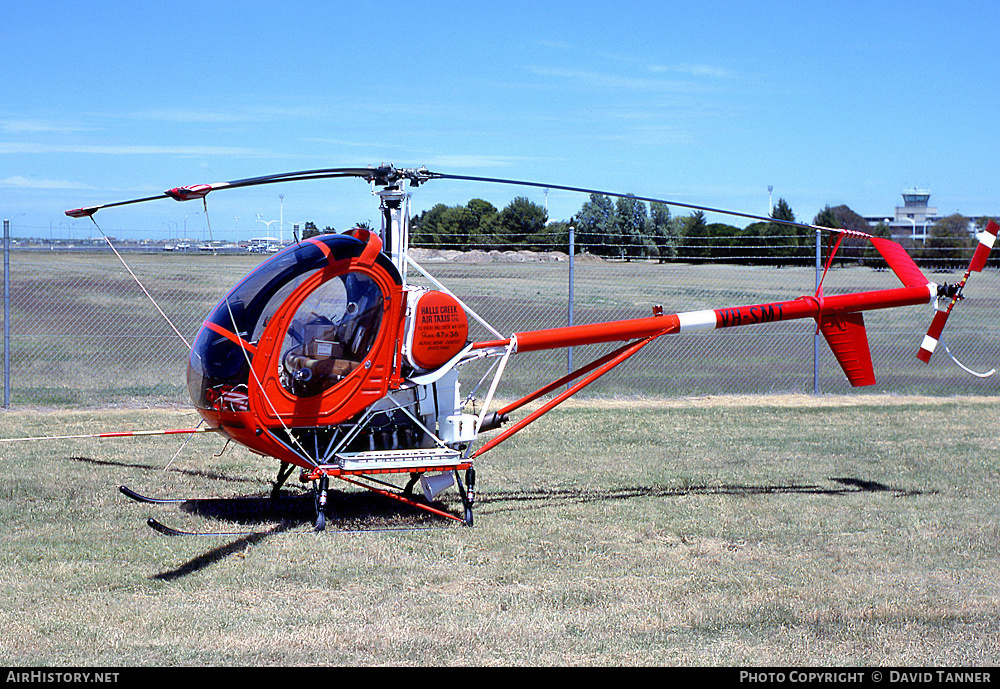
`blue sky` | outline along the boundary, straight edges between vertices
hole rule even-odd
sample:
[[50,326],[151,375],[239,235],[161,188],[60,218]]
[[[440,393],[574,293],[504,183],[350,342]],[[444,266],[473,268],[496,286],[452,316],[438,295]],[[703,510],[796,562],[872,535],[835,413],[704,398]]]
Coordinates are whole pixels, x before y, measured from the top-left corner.
[[[0,30],[0,216],[11,219],[16,234],[92,235],[92,224],[63,216],[65,209],[155,194],[168,188],[304,169],[389,163],[450,173],[509,178],[630,193],[766,215],[769,184],[807,222],[824,206],[845,203],[862,215],[891,214],[905,187],[929,188],[940,213],[1000,213],[999,65],[996,36],[1000,11],[996,2],[745,3],[633,2],[378,3],[340,2],[234,3],[44,2],[7,4]],[[341,230],[365,220],[377,223],[377,201],[362,180],[337,180],[214,192],[207,197],[213,236],[226,239],[260,236],[282,212],[287,235],[293,223],[311,221]],[[122,235],[205,237],[201,203],[165,200],[97,213],[102,229]],[[484,198],[501,207],[519,194],[548,205],[552,219],[568,219],[587,198],[576,194],[441,180],[413,190],[414,210]]]

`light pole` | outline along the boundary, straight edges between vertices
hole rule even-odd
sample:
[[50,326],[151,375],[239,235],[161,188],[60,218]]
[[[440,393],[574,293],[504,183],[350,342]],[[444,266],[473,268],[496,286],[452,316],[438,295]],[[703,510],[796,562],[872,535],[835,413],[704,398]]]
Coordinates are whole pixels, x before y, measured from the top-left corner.
[[[270,225],[276,222],[280,222],[278,220],[274,220],[266,221],[261,220],[261,217],[258,213],[256,221],[266,225],[267,231],[268,239],[270,239]],[[268,241],[268,247],[270,244]]]
[[186,228],[187,218],[193,215],[200,213],[200,211],[195,211],[197,212],[190,213],[185,216],[183,221],[184,225],[184,235],[183,240],[186,244],[189,240],[188,234]]

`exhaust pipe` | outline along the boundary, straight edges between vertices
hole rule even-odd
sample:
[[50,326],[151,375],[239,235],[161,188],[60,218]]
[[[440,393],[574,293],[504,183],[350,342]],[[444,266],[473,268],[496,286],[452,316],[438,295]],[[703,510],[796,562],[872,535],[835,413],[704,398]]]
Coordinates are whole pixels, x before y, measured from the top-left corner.
[[509,415],[496,412],[485,416],[482,425],[479,430],[479,432],[483,432],[498,429],[505,423],[509,421]]

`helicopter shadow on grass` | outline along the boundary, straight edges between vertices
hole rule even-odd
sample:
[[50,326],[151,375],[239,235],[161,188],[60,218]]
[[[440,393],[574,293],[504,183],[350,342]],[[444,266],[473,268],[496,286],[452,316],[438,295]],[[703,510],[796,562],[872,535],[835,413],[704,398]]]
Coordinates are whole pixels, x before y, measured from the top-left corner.
[[[285,530],[314,524],[316,516],[315,500],[311,492],[282,491],[277,499],[267,495],[187,500],[179,504],[180,509],[187,513],[208,519],[250,526],[277,523],[287,526]],[[394,526],[404,528],[439,523],[443,520],[410,506],[367,492],[329,489],[325,511],[327,529],[333,531],[357,531],[386,529]],[[439,508],[445,506],[440,502],[429,503]]]
[[[217,520],[248,525],[278,522],[295,526],[314,523],[316,515],[312,494],[287,489],[280,491],[280,499],[272,500],[269,494],[235,496],[228,498],[200,498],[171,501],[186,512]],[[441,520],[419,510],[366,491],[339,491],[331,488],[325,512],[330,519],[341,522],[342,530],[360,530],[380,520],[404,519],[410,522],[436,522]],[[160,467],[147,464],[121,462],[71,455],[70,460],[100,466],[128,469],[137,469],[160,472],[165,471],[220,483],[261,485],[259,478],[235,477],[215,472]],[[447,508],[440,502],[434,502],[436,508]]]
[[559,489],[547,488],[527,489],[481,493],[477,496],[477,504],[490,506],[482,513],[491,514],[523,510],[526,506],[538,508],[575,504],[587,504],[649,498],[675,498],[694,495],[719,495],[742,496],[769,495],[795,495],[847,496],[862,493],[888,493],[896,497],[910,497],[922,495],[924,491],[887,485],[879,482],[850,477],[831,477],[829,481],[839,485],[797,484],[770,484],[668,485],[634,486],[600,489],[574,488]]
[[[311,530],[316,518],[314,496],[310,493],[289,494],[285,490],[278,499],[268,495],[187,500],[174,505],[184,512],[207,519],[247,527],[250,532],[245,534],[214,534],[238,536],[235,540],[207,551],[173,569],[161,572],[152,576],[154,580],[169,581],[193,574],[213,564],[281,534],[312,535],[329,538],[341,533],[396,531],[448,528],[447,520],[422,512],[416,508],[368,493],[330,490],[325,511],[327,518],[325,532],[317,535]],[[432,504],[440,509],[448,507],[437,501]]]
[[[891,486],[878,482],[849,477],[829,478],[834,485],[823,486],[816,484],[753,485],[731,484],[629,486],[604,489],[574,488],[544,488],[480,492],[475,501],[482,515],[496,514],[577,504],[588,504],[650,498],[675,498],[692,495],[729,495],[738,496],[791,494],[841,496],[863,493],[887,493],[900,497],[921,495],[922,491]],[[269,493],[223,498],[197,498],[157,506],[171,506],[193,516],[248,528],[248,533],[216,533],[215,536],[232,536],[236,539],[204,552],[172,569],[160,572],[150,578],[169,582],[195,573],[282,533],[311,534],[316,514],[312,492],[285,490],[275,499]],[[328,497],[326,530],[330,533],[392,531],[449,528],[449,520],[366,491],[347,491],[331,490]],[[235,483],[258,483],[254,480],[234,478],[207,472],[176,470],[191,476]],[[114,467],[162,470],[153,466],[71,457],[76,461]],[[456,497],[430,503],[438,509],[451,510],[461,505]]]
[[[310,534],[316,519],[315,502],[311,492],[292,491],[285,489],[277,499],[271,497],[271,490],[255,495],[240,495],[224,498],[199,498],[163,501],[159,504],[140,500],[135,504],[160,509],[173,509],[198,517],[238,527],[230,533],[226,530],[212,532],[212,537],[234,537],[232,541],[201,554],[173,569],[153,575],[154,580],[172,580],[195,573],[230,556],[236,555],[251,546],[283,533]],[[444,527],[447,521],[413,507],[366,492],[330,490],[326,510],[326,532],[341,532],[405,530]],[[231,484],[251,484],[260,487],[259,479],[234,477],[219,473],[184,469],[165,469],[190,477]],[[104,467],[164,472],[163,466],[98,459],[82,456],[69,456],[69,460]],[[447,505],[437,502],[433,505],[439,509],[448,509]]]

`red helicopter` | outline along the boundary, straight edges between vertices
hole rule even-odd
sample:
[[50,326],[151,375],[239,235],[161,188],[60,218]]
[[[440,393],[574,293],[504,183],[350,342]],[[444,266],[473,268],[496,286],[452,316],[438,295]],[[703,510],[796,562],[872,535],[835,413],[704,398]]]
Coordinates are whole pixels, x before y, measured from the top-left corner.
[[[669,314],[658,307],[646,318],[519,332],[485,341],[470,341],[469,317],[480,318],[452,293],[431,278],[438,290],[408,284],[408,267],[420,268],[409,257],[409,188],[436,179],[496,182],[617,196],[621,194],[547,184],[446,174],[385,166],[321,169],[175,188],[156,196],[65,211],[72,218],[90,217],[103,208],[167,198],[183,201],[204,198],[212,191],[283,182],[344,177],[364,178],[381,201],[382,224],[378,233],[364,229],[301,240],[268,258],[239,282],[210,312],[191,346],[187,377],[191,400],[210,430],[280,462],[273,497],[296,468],[315,496],[315,531],[324,530],[330,479],[338,479],[444,517],[473,525],[475,460],[662,336],[797,319],[814,319],[853,386],[876,383],[862,312],[935,302],[938,310],[916,356],[927,363],[971,273],[983,270],[999,226],[991,220],[961,281],[955,285],[930,283],[900,245],[887,239],[841,230],[801,226],[836,233],[827,268],[845,234],[868,239],[903,283],[900,288],[832,296],[817,293],[789,301]],[[511,357],[517,353],[622,341],[623,346],[501,408],[491,410],[494,395]],[[460,392],[459,374],[464,363],[491,358],[497,360],[488,392],[477,413]],[[434,505],[436,495],[455,484],[465,509],[461,517]],[[564,388],[541,406],[511,424],[509,416],[529,403]],[[668,201],[671,205],[770,221],[774,219]],[[124,487],[123,493],[139,501],[166,502],[144,497]],[[481,435],[510,424],[481,445]],[[402,487],[390,482],[394,475],[407,481]],[[422,500],[412,492],[420,480]],[[153,527],[175,532],[151,520]]]

